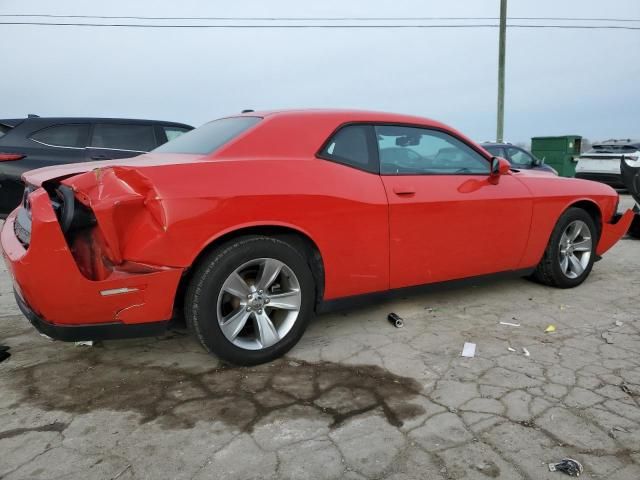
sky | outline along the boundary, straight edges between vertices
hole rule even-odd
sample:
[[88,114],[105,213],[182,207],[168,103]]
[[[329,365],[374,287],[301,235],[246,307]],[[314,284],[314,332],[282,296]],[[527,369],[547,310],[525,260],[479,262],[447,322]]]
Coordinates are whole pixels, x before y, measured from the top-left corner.
[[[198,126],[211,119],[234,114],[244,109],[321,108],[352,108],[412,114],[432,118],[451,125],[477,141],[495,140],[496,128],[498,28],[466,29],[172,29],[0,25],[3,39],[0,43],[0,118],[24,117],[28,112],[46,116],[99,116],[169,120]],[[575,134],[594,140],[640,136],[640,30],[571,30],[511,28],[507,32],[505,118],[505,140],[526,143],[533,136]],[[324,0],[315,2],[288,0],[171,0],[112,0],[103,3],[80,0],[0,0],[0,14],[34,14],[201,17],[207,16],[266,17],[498,17],[500,0]],[[639,19],[631,25],[640,27],[640,0],[508,0],[508,17],[591,17]],[[19,19],[3,17],[0,21],[14,21]],[[186,21],[156,23],[199,23]],[[461,21],[429,22],[448,24]],[[527,23],[563,23],[542,21]]]

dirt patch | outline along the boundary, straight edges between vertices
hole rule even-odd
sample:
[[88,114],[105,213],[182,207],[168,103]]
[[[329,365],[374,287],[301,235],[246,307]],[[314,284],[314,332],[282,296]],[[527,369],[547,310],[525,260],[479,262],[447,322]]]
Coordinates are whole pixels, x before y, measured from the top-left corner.
[[16,371],[8,387],[20,393],[20,404],[27,403],[46,410],[60,410],[72,413],[84,413],[100,409],[140,413],[144,422],[156,420],[165,428],[187,428],[199,421],[219,421],[248,432],[263,418],[279,410],[288,418],[299,412],[309,412],[309,408],[299,409],[289,407],[300,405],[311,407],[321,414],[331,416],[333,428],[355,415],[374,410],[382,411],[390,425],[400,426],[407,420],[424,413],[423,407],[411,402],[423,389],[415,380],[395,375],[377,366],[350,366],[327,362],[313,363],[284,359],[256,367],[225,367],[195,374],[175,366],[169,367],[148,367],[112,361],[114,357],[104,358],[104,350],[95,348],[58,361],[30,366]]

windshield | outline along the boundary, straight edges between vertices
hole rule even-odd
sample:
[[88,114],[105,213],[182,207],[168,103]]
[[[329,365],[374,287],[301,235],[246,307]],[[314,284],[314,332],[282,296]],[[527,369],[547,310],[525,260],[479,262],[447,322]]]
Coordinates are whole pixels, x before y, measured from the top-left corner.
[[233,117],[216,120],[205,124],[178,137],[153,150],[153,152],[164,153],[177,153],[206,155],[211,153],[238,136],[259,122],[262,117],[255,117],[243,116],[241,117]]

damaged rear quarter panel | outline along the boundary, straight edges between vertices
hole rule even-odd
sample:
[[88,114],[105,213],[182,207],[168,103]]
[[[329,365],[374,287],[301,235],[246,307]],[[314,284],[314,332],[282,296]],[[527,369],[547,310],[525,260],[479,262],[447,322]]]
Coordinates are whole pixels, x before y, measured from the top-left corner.
[[106,168],[100,168],[72,177],[61,182],[74,190],[77,200],[93,211],[103,238],[109,248],[110,260],[115,264],[121,264],[126,258],[126,247],[130,242],[132,232],[141,233],[151,241],[166,234],[167,228],[167,219],[161,198],[151,181],[134,168],[115,166]]
[[108,167],[101,172],[93,171],[66,179],[64,183],[74,188],[78,199],[93,210],[106,241],[118,253],[117,261],[137,262],[151,265],[188,268],[208,245],[225,234],[242,228],[267,225],[286,227],[308,236],[318,247],[324,264],[327,298],[388,289],[388,250],[387,201],[379,177],[316,159],[235,159],[143,167]]

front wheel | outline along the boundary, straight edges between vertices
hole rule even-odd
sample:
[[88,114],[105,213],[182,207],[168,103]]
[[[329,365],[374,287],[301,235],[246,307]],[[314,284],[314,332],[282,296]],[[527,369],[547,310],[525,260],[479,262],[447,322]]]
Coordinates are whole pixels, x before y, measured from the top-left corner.
[[302,335],[312,315],[315,298],[315,289],[313,277],[305,258],[289,243],[274,238],[259,236],[252,236],[238,239],[213,252],[203,261],[191,280],[185,299],[185,314],[187,322],[205,348],[225,360],[237,365],[253,365],[270,361],[282,355],[295,345]]
[[573,207],[564,212],[560,217],[552,233],[544,254],[533,275],[535,279],[544,284],[561,288],[570,288],[581,284],[588,276],[593,266],[597,241],[597,229],[593,218],[584,210]]

